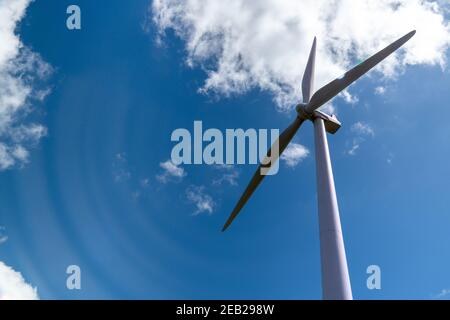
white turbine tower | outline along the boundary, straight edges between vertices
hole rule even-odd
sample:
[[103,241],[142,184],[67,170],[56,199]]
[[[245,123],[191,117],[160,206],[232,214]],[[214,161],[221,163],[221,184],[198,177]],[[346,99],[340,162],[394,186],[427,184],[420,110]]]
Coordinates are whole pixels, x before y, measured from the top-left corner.
[[[412,31],[338,78],[323,87],[312,96],[315,69],[316,39],[314,41],[304,75],[302,85],[303,102],[296,107],[297,115],[294,121],[287,129],[282,132],[274,146],[278,143],[280,156],[305,120],[311,120],[314,124],[316,160],[316,168],[318,201],[322,281],[323,299],[338,300],[352,300],[352,294],[342,233],[337,200],[327,139],[326,132],[335,134],[342,124],[336,118],[316,110],[337,95],[354,82],[403,45],[414,36],[416,31]],[[226,230],[238,214],[265,176],[261,173],[261,169],[265,168],[267,173],[267,165],[261,164],[233,210],[222,231]],[[272,164],[279,159],[272,159]],[[268,156],[272,153],[269,149]]]

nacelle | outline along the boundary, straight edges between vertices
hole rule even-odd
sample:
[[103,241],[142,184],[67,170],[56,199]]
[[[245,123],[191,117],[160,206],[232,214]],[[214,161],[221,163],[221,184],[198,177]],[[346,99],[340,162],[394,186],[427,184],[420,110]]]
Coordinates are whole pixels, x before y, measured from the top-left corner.
[[340,129],[341,125],[340,121],[339,121],[335,115],[331,115],[331,116],[321,111],[316,110],[310,114],[306,109],[307,104],[302,103],[297,105],[296,110],[298,114],[299,117],[306,120],[307,119],[313,121],[317,118],[320,118],[324,120],[325,128],[328,133],[334,134]]
[[334,134],[340,129],[341,125],[340,121],[339,121],[335,115],[331,115],[331,116],[323,112],[316,110],[314,113],[315,118],[320,118],[324,120],[325,128],[328,133]]

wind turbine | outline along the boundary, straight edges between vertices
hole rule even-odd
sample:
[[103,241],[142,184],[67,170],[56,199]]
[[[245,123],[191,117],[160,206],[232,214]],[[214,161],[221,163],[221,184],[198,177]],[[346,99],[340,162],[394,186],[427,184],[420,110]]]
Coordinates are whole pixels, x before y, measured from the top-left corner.
[[[296,109],[297,113],[295,120],[278,138],[272,148],[278,144],[279,150],[278,156],[282,154],[304,121],[309,120],[314,123],[316,167],[319,221],[322,284],[323,298],[329,300],[352,300],[352,293],[342,233],[337,200],[327,139],[326,132],[333,134],[342,126],[335,116],[330,116],[316,109],[319,108],[338,94],[398,49],[414,36],[417,31],[412,31],[347,72],[341,77],[334,80],[317,91],[312,96],[315,70],[316,44],[315,37],[302,81],[303,102],[297,105]],[[266,161],[263,161],[254,175],[225,224],[222,231],[227,229],[246,203],[265,176],[261,172],[262,167],[267,169]],[[272,159],[272,164],[279,159]],[[271,152],[269,149],[268,157]]]

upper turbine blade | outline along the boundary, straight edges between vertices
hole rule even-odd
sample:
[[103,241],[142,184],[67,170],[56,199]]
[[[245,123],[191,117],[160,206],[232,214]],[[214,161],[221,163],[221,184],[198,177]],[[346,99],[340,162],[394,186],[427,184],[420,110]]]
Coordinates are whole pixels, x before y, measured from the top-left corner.
[[[223,228],[222,231],[225,231],[230,225],[256,189],[265,176],[261,174],[261,169],[264,165],[259,165],[258,169],[253,176],[250,182],[239,200],[228,219]],[[282,156],[281,155],[300,127],[304,120],[297,117],[293,123],[286,129],[282,133],[279,137],[278,140],[279,149],[278,156]],[[272,159],[271,165],[272,164],[279,159]],[[271,155],[271,151],[270,149],[267,156]]]
[[305,70],[302,82],[302,87],[303,103],[309,103],[313,89],[314,82],[315,68],[316,46],[316,42],[317,40],[315,36],[313,43],[307,64]]
[[385,48],[347,72],[340,78],[336,79],[320,89],[313,96],[306,109],[308,112],[312,112],[330,100],[370,70],[387,57],[398,49],[414,36],[417,31],[412,31]]

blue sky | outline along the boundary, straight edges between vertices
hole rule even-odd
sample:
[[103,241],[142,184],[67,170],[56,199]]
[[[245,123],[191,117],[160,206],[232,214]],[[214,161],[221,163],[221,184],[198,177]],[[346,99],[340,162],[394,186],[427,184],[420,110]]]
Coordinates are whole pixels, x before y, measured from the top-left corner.
[[[202,120],[205,128],[276,128],[283,130],[296,114],[275,100],[278,93],[262,88],[258,82],[246,92],[227,92],[219,84],[208,94],[198,93],[208,76],[194,54],[194,68],[186,65],[186,39],[169,28],[159,44],[157,39],[158,28],[149,19],[149,0],[127,1],[112,0],[102,5],[95,1],[77,0],[82,12],[82,30],[70,31],[65,27],[66,7],[74,1],[36,1],[31,3],[16,32],[27,47],[39,54],[54,70],[44,85],[51,89],[44,101],[33,103],[33,112],[27,119],[45,126],[47,134],[30,148],[28,160],[0,172],[0,227],[7,240],[0,245],[0,261],[22,274],[42,299],[117,298],[232,298],[317,299],[321,298],[319,245],[312,123],[305,123],[294,140],[311,152],[294,167],[282,163],[278,174],[265,180],[227,233],[219,231],[256,168],[252,165],[237,166],[229,170],[208,166],[183,166],[180,177],[167,176],[161,164],[168,160],[173,146],[169,135],[177,128],[192,129],[194,120]],[[333,100],[333,106],[344,127],[329,139],[353,293],[357,299],[429,299],[450,288],[450,240],[450,199],[447,195],[450,172],[450,130],[447,120],[450,116],[450,75],[447,68],[421,60],[411,48],[410,63],[387,79],[379,72],[360,80],[349,92],[359,100],[353,104],[340,98]],[[66,290],[66,267],[74,264],[80,266],[82,273],[82,290]],[[366,267],[379,264],[382,274],[382,289],[370,291],[366,286]],[[211,210],[198,210],[189,190],[213,204]],[[302,70],[306,62],[301,55],[298,61]],[[384,87],[384,93],[375,93],[376,87]],[[317,69],[325,68],[318,59]],[[447,59],[448,51],[439,53]],[[442,14],[447,24],[449,15]]]

